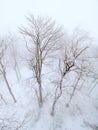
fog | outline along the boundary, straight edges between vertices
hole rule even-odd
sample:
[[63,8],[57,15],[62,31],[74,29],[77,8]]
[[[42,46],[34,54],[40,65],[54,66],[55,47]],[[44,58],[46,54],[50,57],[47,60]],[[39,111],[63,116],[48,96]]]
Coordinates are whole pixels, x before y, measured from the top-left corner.
[[97,11],[98,13],[98,1],[96,0],[35,0],[37,1],[33,0],[0,0],[0,32],[1,34],[5,34],[8,32],[15,32],[19,26],[26,23],[25,18],[29,13],[33,14],[35,16],[39,16],[37,15],[51,17],[54,21],[55,19],[58,24],[65,26],[65,29],[68,31],[74,31],[72,30],[78,27],[85,30],[86,31],[92,36],[97,38],[98,32],[97,26],[98,22]]

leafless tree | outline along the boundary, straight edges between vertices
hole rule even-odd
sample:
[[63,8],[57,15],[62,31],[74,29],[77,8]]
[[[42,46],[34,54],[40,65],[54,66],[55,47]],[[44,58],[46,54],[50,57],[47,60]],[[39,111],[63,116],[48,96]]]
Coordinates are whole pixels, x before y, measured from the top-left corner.
[[21,76],[19,66],[17,60],[17,51],[14,44],[13,43],[9,45],[11,56],[12,58],[13,56],[13,68],[15,71],[18,81],[19,81],[19,80]]
[[[33,73],[33,77],[36,79],[38,86],[38,90],[37,92],[38,96],[38,100],[40,107],[43,103],[43,96],[42,87],[43,89],[42,82],[42,75],[43,67],[46,63],[47,65],[47,60],[51,59],[51,58],[55,57],[55,52],[59,50],[60,46],[59,45],[61,41],[63,34],[61,27],[56,26],[55,22],[50,19],[40,17],[34,18],[33,15],[29,15],[31,16],[27,17],[29,27],[21,27],[20,30],[21,33],[26,36],[25,39],[27,48],[29,53],[29,58],[28,56],[27,61]],[[49,61],[48,62],[49,64]]]
[[[65,89],[64,90],[62,89],[66,87],[63,82],[65,81],[66,77],[68,74],[71,75],[73,71],[77,76],[76,79],[74,82],[71,80],[69,81],[74,83],[71,84],[73,84],[71,88],[72,93],[71,91],[69,102],[68,100],[67,106],[69,106],[70,103],[75,93],[75,92],[77,89],[79,83],[82,79],[84,77],[89,77],[94,78],[95,74],[90,67],[89,59],[87,59],[88,55],[87,51],[88,51],[89,48],[87,44],[86,44],[88,40],[90,43],[90,39],[84,35],[85,36],[80,35],[79,38],[77,34],[73,39],[68,40],[68,43],[66,44],[64,52],[63,57],[62,56],[60,60],[59,58],[58,71],[59,69],[59,77],[60,77],[58,81],[56,83],[56,87],[55,91],[54,100],[52,106],[51,115],[53,116],[55,113],[55,108],[58,101],[64,92],[63,92]],[[72,76],[73,78],[73,75]]]
[[1,40],[0,43],[0,74],[2,75],[7,86],[10,94],[12,97],[15,103],[16,101],[15,97],[11,89],[11,85],[10,87],[6,74],[6,70],[4,62],[3,64],[5,54],[7,49],[7,45],[4,40]]

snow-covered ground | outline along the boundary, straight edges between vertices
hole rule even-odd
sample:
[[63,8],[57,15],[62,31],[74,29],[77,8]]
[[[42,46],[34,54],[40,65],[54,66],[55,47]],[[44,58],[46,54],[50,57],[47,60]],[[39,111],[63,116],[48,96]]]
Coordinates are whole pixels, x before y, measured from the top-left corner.
[[[70,96],[66,94],[65,99],[60,99],[56,107],[56,112],[54,116],[50,115],[53,99],[52,94],[47,94],[42,108],[39,108],[37,101],[36,96],[33,89],[31,85],[31,81],[29,80],[30,74],[31,76],[30,70],[25,67],[24,67],[20,69],[21,77],[19,81],[17,79],[15,75],[15,72],[10,70],[10,71],[7,76],[13,92],[18,102],[14,103],[10,96],[7,90],[4,80],[0,81],[1,90],[0,92],[5,100],[5,103],[1,98],[0,103],[0,130],[98,130],[98,95],[97,97],[98,89],[96,85],[96,87],[92,92],[92,93],[87,92],[88,88],[83,88],[83,90],[77,90],[73,98],[69,107],[66,107],[66,102],[69,97]],[[46,89],[49,88],[49,84],[47,82],[46,85]]]

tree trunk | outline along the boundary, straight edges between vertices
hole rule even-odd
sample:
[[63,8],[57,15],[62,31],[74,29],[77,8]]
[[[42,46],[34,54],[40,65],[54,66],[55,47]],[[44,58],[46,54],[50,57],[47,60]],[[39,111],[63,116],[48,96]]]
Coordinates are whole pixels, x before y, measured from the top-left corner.
[[42,107],[43,101],[42,88],[41,81],[38,83],[39,87],[39,106]]
[[8,88],[9,92],[12,97],[14,101],[15,104],[16,102],[16,100],[13,93],[12,92],[12,91],[7,79],[5,69],[3,64],[0,60],[0,66],[1,64],[2,71],[1,71],[6,84]]
[[14,101],[14,103],[16,103],[16,99],[13,93],[12,92],[11,88],[9,84],[5,73],[3,73],[3,76],[6,84],[10,93],[10,94],[12,97]]
[[52,117],[53,115],[54,117],[55,111],[56,99],[53,103],[51,113]]

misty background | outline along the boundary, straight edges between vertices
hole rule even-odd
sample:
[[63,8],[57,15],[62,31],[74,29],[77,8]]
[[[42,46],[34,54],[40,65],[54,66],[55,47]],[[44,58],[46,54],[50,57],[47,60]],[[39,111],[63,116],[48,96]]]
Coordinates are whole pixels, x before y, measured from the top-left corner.
[[0,33],[5,34],[9,32],[16,31],[19,26],[23,24],[25,24],[25,16],[26,16],[30,13],[31,13],[35,16],[46,16],[50,17],[55,20],[56,20],[57,23],[64,26],[67,31],[70,32],[74,30],[76,27],[81,28],[88,32],[92,37],[96,37],[97,39],[98,33],[98,25],[97,27],[98,21],[98,13],[97,15],[98,9],[98,1],[96,0],[4,0],[0,0]]

